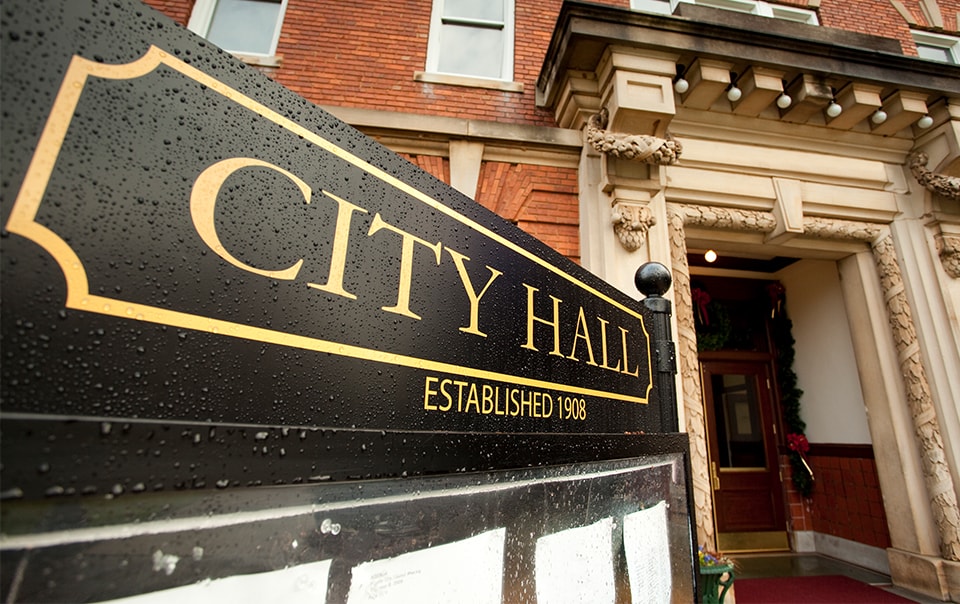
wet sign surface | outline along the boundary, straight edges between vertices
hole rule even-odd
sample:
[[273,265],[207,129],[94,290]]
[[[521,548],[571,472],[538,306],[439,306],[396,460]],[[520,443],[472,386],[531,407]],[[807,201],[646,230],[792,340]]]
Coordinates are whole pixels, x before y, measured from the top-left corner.
[[[663,431],[672,399],[652,376],[664,376],[664,310],[639,304],[393,153],[148,8],[134,2],[16,1],[2,5],[1,270],[0,457],[0,597],[5,601],[99,601],[130,596],[142,602],[224,599],[365,602],[400,593],[450,602],[474,584],[495,601],[534,602],[568,594],[571,582],[625,602],[633,591],[689,602],[695,587],[687,438],[682,434],[637,435]],[[591,562],[570,573],[572,555]],[[438,592],[438,580],[462,577]],[[646,559],[661,561],[651,574]]]
[[643,422],[653,386],[648,331],[638,305],[486,210],[296,96],[143,7],[110,6],[76,4],[30,3],[7,20],[4,42],[4,218],[3,262],[4,412],[303,426],[504,431],[593,431],[656,430]]

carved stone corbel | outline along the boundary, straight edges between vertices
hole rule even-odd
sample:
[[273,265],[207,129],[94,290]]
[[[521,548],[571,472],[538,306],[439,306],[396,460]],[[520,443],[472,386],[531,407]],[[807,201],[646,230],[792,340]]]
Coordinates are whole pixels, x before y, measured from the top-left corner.
[[952,200],[960,201],[960,178],[938,174],[931,171],[926,167],[929,158],[927,154],[923,152],[916,152],[910,158],[908,162],[912,173],[919,183],[932,192],[939,195]]
[[612,209],[612,216],[614,232],[622,245],[627,251],[633,252],[641,248],[645,243],[649,228],[656,224],[656,219],[652,212],[646,204],[630,203],[616,200]]
[[953,278],[960,278],[960,235],[946,233],[941,230],[934,237],[934,242],[943,267],[946,273]]
[[682,145],[667,134],[667,139],[649,135],[636,135],[612,132],[605,130],[608,123],[609,115],[607,108],[603,108],[597,113],[588,118],[585,132],[587,141],[594,149],[606,155],[622,159],[634,160],[650,164],[669,165],[676,163],[682,151]]

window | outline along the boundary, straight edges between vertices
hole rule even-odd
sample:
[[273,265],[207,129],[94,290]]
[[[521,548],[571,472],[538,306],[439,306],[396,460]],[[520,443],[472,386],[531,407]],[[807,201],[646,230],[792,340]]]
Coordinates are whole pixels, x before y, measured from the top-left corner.
[[272,57],[275,53],[286,6],[288,0],[197,0],[187,27],[228,52],[251,57]]
[[631,0],[631,9],[644,12],[656,13],[660,14],[671,15],[677,3],[677,0]]
[[427,72],[509,81],[513,79],[514,11],[514,0],[434,0],[426,67]]
[[751,14],[813,25],[819,25],[816,13],[812,10],[774,4],[759,0],[631,0],[631,9],[671,15],[680,2]]
[[952,64],[960,64],[960,38],[938,34],[914,31],[912,33],[920,58]]

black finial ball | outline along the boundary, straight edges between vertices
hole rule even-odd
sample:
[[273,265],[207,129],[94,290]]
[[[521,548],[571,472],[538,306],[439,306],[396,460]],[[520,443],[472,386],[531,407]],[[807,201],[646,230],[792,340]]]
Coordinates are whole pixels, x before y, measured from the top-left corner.
[[638,290],[646,296],[661,296],[668,291],[672,283],[672,277],[670,272],[663,264],[656,262],[649,262],[640,266],[635,275],[635,284]]

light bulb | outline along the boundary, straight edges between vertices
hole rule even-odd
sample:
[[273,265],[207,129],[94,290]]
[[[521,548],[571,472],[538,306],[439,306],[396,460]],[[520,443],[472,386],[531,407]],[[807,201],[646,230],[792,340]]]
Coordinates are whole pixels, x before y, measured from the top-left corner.
[[875,124],[881,124],[886,121],[887,117],[888,117],[886,112],[882,110],[877,110],[871,117],[871,121]]
[[933,124],[933,119],[930,115],[925,115],[918,120],[917,125],[919,128],[924,129],[931,127]]
[[843,109],[841,105],[835,102],[831,102],[827,108],[826,113],[829,117],[834,118],[840,115]]
[[785,93],[783,93],[778,97],[776,101],[776,105],[781,109],[786,109],[791,105],[792,101],[791,97]]
[[683,94],[689,90],[689,82],[685,79],[681,77],[674,84],[674,88],[677,93]]
[[716,261],[718,256],[716,252],[713,249],[705,251],[704,258],[708,263],[712,263]]
[[728,90],[727,95],[728,100],[732,102],[736,102],[741,98],[742,94],[742,90],[738,88],[738,87],[734,85]]

